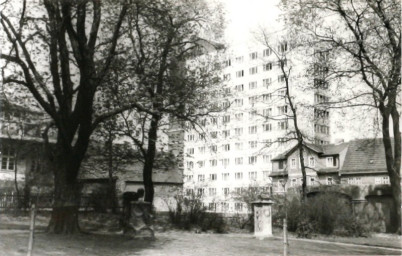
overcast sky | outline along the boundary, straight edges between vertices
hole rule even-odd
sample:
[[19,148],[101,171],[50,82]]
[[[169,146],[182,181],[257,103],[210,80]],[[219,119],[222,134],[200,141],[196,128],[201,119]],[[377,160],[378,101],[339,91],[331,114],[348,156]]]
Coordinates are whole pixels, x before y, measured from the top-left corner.
[[229,43],[233,46],[243,45],[248,43],[253,40],[252,32],[256,30],[259,26],[269,27],[271,31],[275,29],[280,12],[278,6],[279,0],[219,0],[225,5],[226,9],[227,28],[225,37]]

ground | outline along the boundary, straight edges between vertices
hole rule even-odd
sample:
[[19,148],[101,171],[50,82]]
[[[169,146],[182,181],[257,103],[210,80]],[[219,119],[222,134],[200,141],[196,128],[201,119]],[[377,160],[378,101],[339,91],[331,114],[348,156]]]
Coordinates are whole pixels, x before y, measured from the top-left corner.
[[[274,238],[259,240],[253,237],[250,233],[226,234],[198,233],[173,230],[157,232],[155,240],[139,239],[132,239],[123,235],[119,231],[97,228],[93,223],[106,223],[96,218],[91,217],[94,221],[90,226],[86,221],[87,227],[91,227],[92,233],[81,234],[76,236],[58,236],[46,234],[44,230],[48,218],[39,216],[36,223],[38,228],[35,234],[34,256],[55,256],[59,255],[70,256],[84,255],[89,256],[132,256],[137,255],[162,256],[222,255],[248,255],[252,256],[267,255],[282,255],[283,245],[279,230],[274,230]],[[369,238],[347,238],[343,240],[338,238],[324,237],[315,238],[328,241],[308,240],[302,240],[290,237],[289,255],[402,255],[400,237],[383,235]],[[0,214],[0,256],[13,256],[26,255],[29,235],[27,217],[8,217]],[[371,246],[348,244],[343,242],[366,244],[372,244],[377,246]]]

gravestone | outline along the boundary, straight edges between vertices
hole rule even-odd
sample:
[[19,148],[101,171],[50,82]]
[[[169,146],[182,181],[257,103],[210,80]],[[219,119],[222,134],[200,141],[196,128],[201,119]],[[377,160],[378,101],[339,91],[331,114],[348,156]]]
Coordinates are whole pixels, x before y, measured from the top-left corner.
[[131,213],[125,231],[125,233],[133,237],[140,238],[138,237],[145,238],[154,238],[153,218],[152,211],[152,204],[148,202],[139,201],[135,202],[131,202]]
[[254,236],[258,238],[272,237],[272,206],[273,202],[268,195],[261,195],[259,200],[252,202],[254,210]]

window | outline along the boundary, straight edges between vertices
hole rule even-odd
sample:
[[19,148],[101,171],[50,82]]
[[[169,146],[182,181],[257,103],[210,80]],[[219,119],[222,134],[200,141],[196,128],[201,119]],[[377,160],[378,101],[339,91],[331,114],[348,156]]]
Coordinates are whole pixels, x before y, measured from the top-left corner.
[[249,144],[249,148],[256,148],[257,146],[257,141],[249,141],[248,144]]
[[235,204],[235,211],[240,212],[244,211],[243,210],[243,203],[237,202]]
[[224,144],[223,146],[223,150],[226,151],[230,151],[230,144]]
[[238,180],[242,180],[243,178],[243,173],[241,172],[236,172],[235,175],[235,179]]
[[216,153],[217,151],[217,146],[216,145],[212,145],[211,147],[210,145],[210,150],[212,153]]
[[263,101],[266,102],[273,100],[272,99],[272,94],[270,93],[268,94],[263,94]]
[[256,65],[255,67],[251,67],[249,70],[249,74],[252,75],[259,73],[258,72],[258,68]]
[[323,79],[319,79],[315,78],[314,81],[314,88],[328,89],[328,82],[327,82]]
[[197,190],[197,194],[200,196],[204,195],[204,190],[205,192],[204,188],[198,188]]
[[242,165],[243,163],[243,157],[238,157],[236,158],[235,159],[235,164],[238,165]]
[[257,52],[254,52],[250,53],[250,59],[253,60],[257,59],[258,57],[258,53]]
[[272,70],[272,63],[267,63],[263,65],[263,71],[267,71]]
[[210,166],[210,167],[214,167],[217,166],[217,160],[215,159],[211,159],[213,160],[209,160]]
[[319,103],[325,103],[329,102],[329,97],[316,93],[315,94],[315,103],[321,104]]
[[271,116],[272,116],[272,108],[267,108],[269,109],[264,109],[263,112],[263,116],[267,118]]
[[248,129],[249,134],[256,134],[257,132],[257,126],[249,126]]
[[236,57],[235,60],[236,63],[242,63],[244,61],[244,57],[242,56],[238,56],[240,57]]
[[227,211],[229,210],[229,203],[225,202],[223,202],[222,205],[222,211],[226,212]]
[[239,195],[242,193],[242,188],[240,187],[235,187],[234,190],[235,188],[235,193]]
[[263,155],[263,162],[266,163],[271,163],[271,155]]
[[194,190],[192,189],[186,189],[186,195],[189,196],[194,194]]
[[231,61],[229,58],[227,61],[226,59],[223,63],[223,66],[226,67],[231,66]]
[[243,128],[235,128],[235,135],[237,136],[241,136],[243,133]]
[[279,116],[280,115],[287,114],[287,106],[280,106],[278,107],[277,108]]
[[198,161],[197,163],[199,168],[203,168],[205,165],[205,161]]
[[243,113],[236,113],[235,116],[236,120],[241,121],[243,120]]
[[357,185],[362,184],[361,179],[360,177],[352,177],[348,178],[348,184],[355,185]]
[[278,51],[281,52],[285,52],[289,49],[288,48],[287,42],[283,42],[285,43],[281,43],[278,47]]
[[327,177],[326,183],[328,184],[326,185],[330,185],[334,184],[334,181],[332,177]]
[[241,70],[236,72],[236,76],[237,78],[242,77],[244,77],[244,70]]
[[198,181],[200,182],[204,182],[205,180],[205,175],[204,174],[200,174],[199,176],[198,174]]
[[279,84],[281,82],[285,82],[285,75],[280,75],[279,74],[278,79]]
[[[199,133],[199,140],[204,140],[205,138],[205,133],[201,133],[200,135]],[[202,126],[205,126],[205,122],[206,123],[204,119],[201,123]]]
[[226,81],[230,80],[230,74],[224,74],[223,76],[223,80]]
[[282,160],[278,162],[278,169],[284,169],[285,161]]
[[268,124],[263,124],[263,131],[272,131],[272,124],[270,123],[266,123]]
[[249,120],[250,120],[254,119],[257,115],[257,111],[255,110],[251,110],[253,111],[249,111]]
[[294,158],[292,159],[291,160],[291,167],[292,169],[296,169],[296,159]]
[[223,116],[223,123],[226,124],[224,123],[229,123],[230,121],[230,115],[225,115],[227,116]]
[[243,150],[243,143],[239,142],[234,144],[236,145],[235,146],[236,150]]
[[194,148],[188,148],[187,151],[188,154],[194,154]]
[[263,56],[266,57],[271,55],[272,54],[272,50],[269,48],[265,49],[263,51]]
[[217,132],[215,131],[211,132],[210,133],[210,137],[213,138],[217,138]]
[[208,210],[211,211],[216,211],[216,203],[212,203],[214,202],[208,204]]
[[195,137],[194,135],[190,134],[191,135],[187,135],[187,140],[189,141],[193,141]]
[[255,181],[257,178],[257,172],[253,171],[248,173],[249,175],[249,180],[251,180]]
[[222,103],[222,108],[229,108],[230,106],[230,102],[229,101],[225,101],[223,102]]
[[315,159],[312,155],[310,158],[309,156],[309,167],[315,167]]
[[282,121],[278,122],[278,129],[281,130],[286,130],[288,128],[288,124],[287,121]]
[[224,158],[226,159],[220,159],[221,164],[225,169],[229,164],[229,158]]
[[226,181],[229,180],[229,173],[222,173],[222,180]]
[[224,138],[228,138],[230,135],[230,130],[224,130],[223,129],[222,134]]
[[229,190],[230,192],[229,188],[223,188],[223,194],[226,196],[230,195],[229,194]]
[[268,88],[272,83],[272,78],[265,78],[267,79],[263,79],[263,84],[264,88]]
[[203,147],[198,147],[198,149],[199,153],[204,154],[205,152],[205,146],[201,146]]
[[213,181],[217,180],[217,174],[210,174],[210,180]]
[[381,177],[375,177],[375,184],[390,184],[389,176],[383,176]]
[[238,85],[235,86],[235,91],[243,91],[244,89],[244,85],[242,84]]
[[235,107],[239,107],[243,106],[243,99],[235,99],[234,104]]
[[208,189],[209,191],[209,195],[211,196],[215,196],[216,194],[216,188],[210,188]]
[[248,164],[253,164],[257,163],[257,156],[250,156],[248,160],[250,160],[248,162],[250,163]]
[[186,177],[187,181],[192,181],[193,179],[193,175],[187,175]]
[[194,165],[195,164],[191,161],[188,161],[186,164],[188,169],[193,169]]
[[258,100],[258,96],[253,96],[249,97],[249,103],[250,105],[254,105],[257,101]]
[[336,165],[336,158],[332,157],[327,157],[326,160],[326,167],[335,167]]
[[251,82],[249,84],[249,90],[256,89],[257,87],[257,82],[255,81]]
[[217,123],[217,117],[211,117],[211,124],[216,125]]

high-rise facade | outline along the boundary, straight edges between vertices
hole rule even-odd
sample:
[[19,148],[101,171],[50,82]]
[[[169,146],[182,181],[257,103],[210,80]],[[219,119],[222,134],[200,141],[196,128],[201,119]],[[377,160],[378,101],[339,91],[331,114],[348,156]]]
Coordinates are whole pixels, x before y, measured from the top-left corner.
[[[247,212],[246,203],[234,199],[246,189],[253,187],[267,188],[271,186],[270,174],[272,170],[271,159],[294,144],[293,114],[290,109],[286,95],[286,90],[284,74],[280,68],[278,54],[282,56],[288,55],[285,64],[288,70],[294,70],[289,76],[289,93],[297,107],[298,114],[297,119],[308,141],[324,145],[330,142],[329,111],[322,107],[329,97],[325,95],[326,82],[320,78],[319,73],[309,78],[302,74],[304,72],[296,61],[291,62],[291,55],[286,42],[280,42],[270,48],[264,47],[258,47],[253,50],[233,49],[222,63],[224,67],[222,75],[224,80],[225,91],[228,95],[224,101],[218,103],[227,110],[220,113],[212,114],[201,123],[203,133],[188,129],[184,132],[184,190],[202,197],[206,206],[212,211],[235,213]],[[325,72],[325,68],[317,67],[318,71]]]

